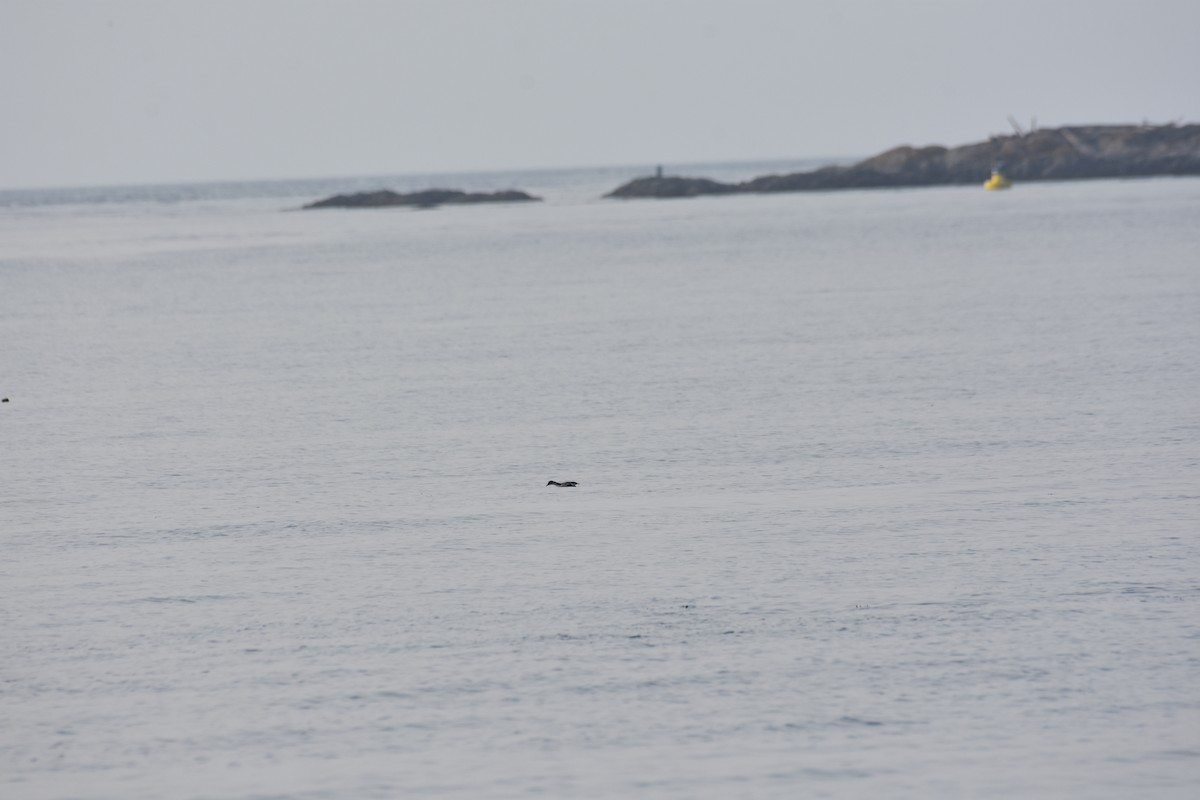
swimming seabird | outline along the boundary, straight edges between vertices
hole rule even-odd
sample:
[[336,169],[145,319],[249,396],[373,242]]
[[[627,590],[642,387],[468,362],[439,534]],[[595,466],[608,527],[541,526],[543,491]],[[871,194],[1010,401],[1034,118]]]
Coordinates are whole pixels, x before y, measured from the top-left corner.
[[575,487],[578,485],[576,481],[571,481],[559,482],[551,480],[545,485],[549,486],[551,485],[561,487]]

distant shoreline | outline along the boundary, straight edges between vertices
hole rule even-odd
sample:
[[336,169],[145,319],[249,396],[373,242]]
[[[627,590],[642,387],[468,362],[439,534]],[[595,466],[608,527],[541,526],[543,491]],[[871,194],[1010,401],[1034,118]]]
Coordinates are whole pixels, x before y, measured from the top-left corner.
[[988,141],[951,148],[901,146],[848,166],[831,166],[807,172],[763,176],[739,183],[723,183],[705,178],[658,175],[633,179],[604,196],[608,198],[671,198],[726,194],[880,188],[898,188],[982,183],[998,165],[1006,177],[1015,182],[1108,178],[1200,175],[1200,124],[1168,125],[1101,125],[1046,128],[1027,133],[991,137]]
[[[955,148],[898,148],[865,161],[851,157],[784,157],[671,164],[668,180],[689,182],[701,179],[675,177],[681,174],[710,175],[716,191],[696,191],[693,186],[672,192],[653,188],[653,178],[637,178],[647,171],[645,165],[624,164],[453,172],[177,181],[173,182],[0,188],[0,209],[77,205],[141,203],[167,204],[252,199],[293,201],[292,210],[321,197],[380,191],[386,186],[398,193],[418,194],[440,186],[466,186],[479,193],[495,193],[521,187],[552,202],[562,186],[587,186],[589,201],[599,197],[683,197],[708,194],[830,190],[844,188],[898,188],[949,184],[980,185],[990,173],[994,149],[1032,144],[1055,129],[1041,129],[1017,144],[1015,136],[997,136],[984,143]],[[1135,148],[1132,156],[1102,164],[1090,174],[1077,173],[1087,162],[1064,161],[1060,166],[1071,166],[1077,174],[1029,175],[1020,159],[1006,157],[1005,173],[1017,183],[1033,180],[1071,180],[1079,178],[1200,177],[1200,124],[1180,126],[1098,126],[1057,129],[1061,131],[1111,130],[1140,132],[1144,147]],[[901,162],[925,153],[933,163],[945,157],[938,153],[955,153],[985,147],[983,157],[959,180],[931,180],[929,175],[907,180],[905,174],[888,174],[883,164],[876,175],[861,173],[862,168],[894,156]],[[1148,145],[1157,131],[1168,141],[1164,147]],[[628,182],[604,196],[605,189],[623,181]],[[641,193],[621,190],[638,183]],[[847,179],[857,171],[860,183]],[[573,190],[573,198],[585,197]]]

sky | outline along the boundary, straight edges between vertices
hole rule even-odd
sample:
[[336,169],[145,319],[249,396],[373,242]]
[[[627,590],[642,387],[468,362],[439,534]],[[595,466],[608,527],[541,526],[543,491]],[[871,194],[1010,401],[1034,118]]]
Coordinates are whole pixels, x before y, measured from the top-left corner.
[[1045,127],[1065,124],[1200,121],[1200,0],[498,0],[74,0],[0,0],[0,188],[154,183],[872,155],[896,145],[963,144],[1010,131],[1008,115]]

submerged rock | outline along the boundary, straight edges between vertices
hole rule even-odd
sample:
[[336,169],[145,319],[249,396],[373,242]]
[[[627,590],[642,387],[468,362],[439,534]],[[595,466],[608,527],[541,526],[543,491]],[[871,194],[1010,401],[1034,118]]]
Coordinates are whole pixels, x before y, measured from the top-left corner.
[[726,184],[700,178],[639,178],[609,193],[606,197],[672,197],[716,194],[902,187],[983,183],[997,162],[1003,162],[1005,175],[1014,182],[1124,177],[1200,175],[1200,125],[1168,126],[1080,126],[1042,129],[1026,134],[993,137],[988,141],[953,148],[899,146],[853,165],[827,167],[810,172],[763,176],[739,184]]
[[332,208],[372,208],[396,206],[409,206],[423,208],[430,208],[446,204],[466,204],[496,202],[520,202],[537,201],[541,200],[522,191],[510,190],[489,193],[469,193],[457,190],[439,189],[431,189],[405,194],[387,190],[337,195],[305,205],[303,209]]

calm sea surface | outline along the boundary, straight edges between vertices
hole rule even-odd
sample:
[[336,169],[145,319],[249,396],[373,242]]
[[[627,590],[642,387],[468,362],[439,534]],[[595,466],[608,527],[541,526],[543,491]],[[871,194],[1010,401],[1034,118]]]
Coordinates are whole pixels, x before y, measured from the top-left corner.
[[[624,202],[598,199],[633,172],[566,171],[505,175],[0,193],[0,495],[0,796],[17,800],[353,800],[376,798],[1193,798],[1200,795],[1200,179],[1033,184],[994,194],[973,187]],[[431,210],[291,211],[332,191],[382,187],[527,188],[546,202]],[[686,171],[728,180],[771,170],[717,166]]]

